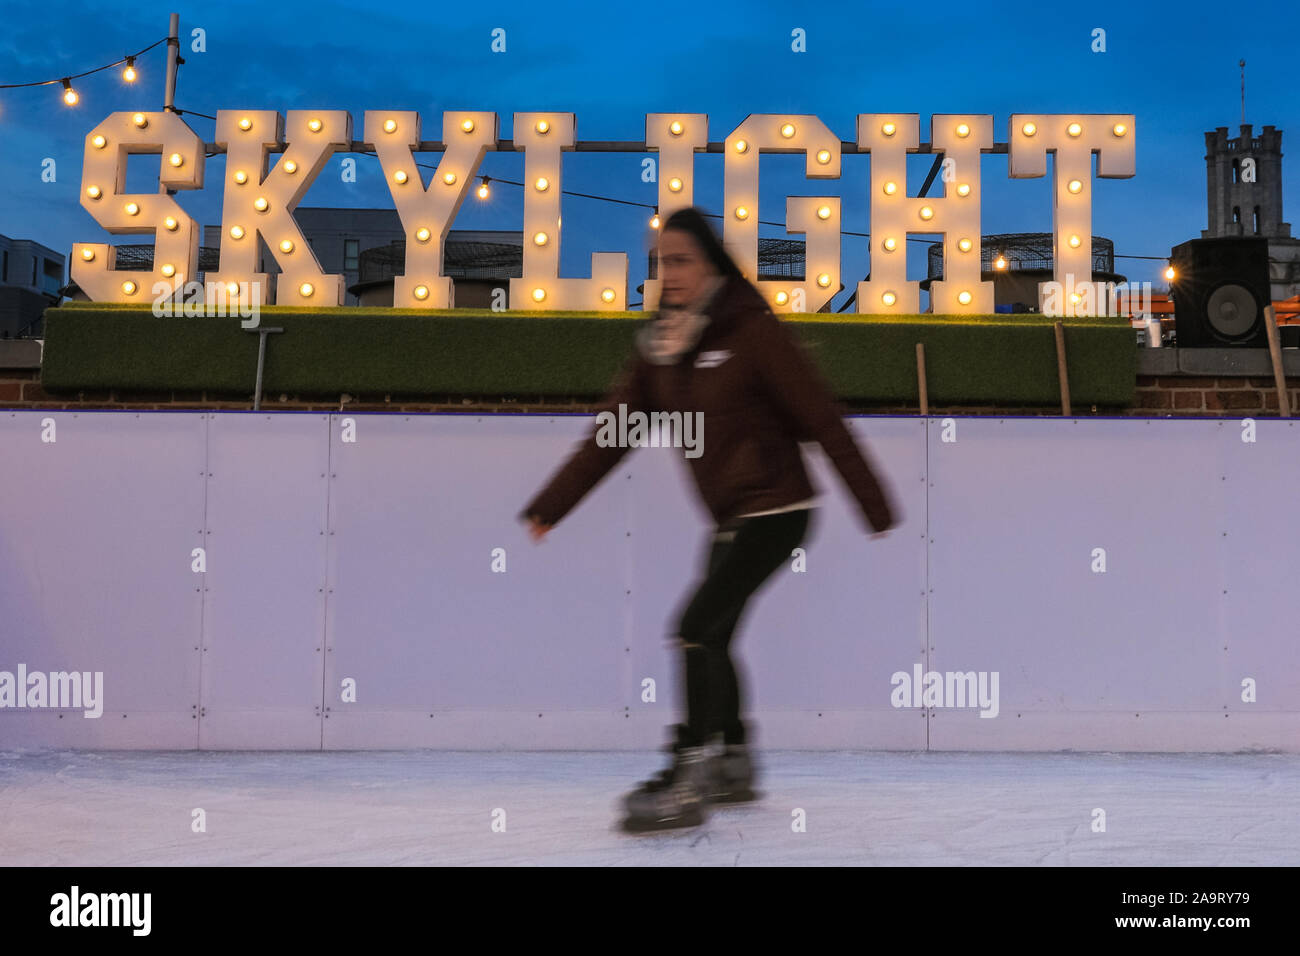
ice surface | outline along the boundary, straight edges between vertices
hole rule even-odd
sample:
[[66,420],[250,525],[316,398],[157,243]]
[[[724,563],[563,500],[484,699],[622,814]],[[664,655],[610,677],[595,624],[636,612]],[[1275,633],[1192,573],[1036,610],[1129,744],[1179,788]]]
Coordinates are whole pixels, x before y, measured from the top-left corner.
[[[622,792],[664,765],[662,754],[617,752],[170,752],[0,751],[0,863],[7,865],[816,865],[1295,865],[1300,863],[1300,754],[1143,754],[815,752],[762,752],[761,803],[714,810],[704,827],[631,837],[616,830]],[[193,809],[206,810],[206,833],[191,832]],[[794,809],[806,810],[807,832],[792,832]],[[1093,808],[1105,810],[1105,832],[1092,832]],[[505,832],[492,832],[495,808],[505,810]]]

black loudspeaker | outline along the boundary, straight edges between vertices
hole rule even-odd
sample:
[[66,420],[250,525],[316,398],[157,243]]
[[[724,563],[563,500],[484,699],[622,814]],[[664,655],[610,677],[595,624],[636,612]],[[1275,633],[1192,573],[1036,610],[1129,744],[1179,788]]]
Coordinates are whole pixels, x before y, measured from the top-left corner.
[[1271,303],[1268,264],[1268,244],[1265,238],[1228,237],[1191,240],[1172,248],[1171,262],[1176,274],[1169,290],[1174,303],[1178,347],[1248,347],[1267,348],[1264,308]]

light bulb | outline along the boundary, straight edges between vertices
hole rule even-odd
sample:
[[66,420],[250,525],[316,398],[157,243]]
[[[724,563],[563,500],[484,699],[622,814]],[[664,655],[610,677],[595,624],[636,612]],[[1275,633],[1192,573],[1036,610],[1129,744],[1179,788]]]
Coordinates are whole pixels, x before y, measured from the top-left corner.
[[816,154],[816,158],[819,164],[827,164],[831,161],[832,155],[829,150],[821,150]]
[[236,183],[241,185],[246,183],[248,179],[246,172],[239,170],[235,172],[233,177]]
[[281,251],[287,254],[291,253],[294,248],[294,243],[289,239],[284,239],[279,245]]
[[659,229],[661,224],[660,218],[657,214],[652,216],[650,220],[650,227],[653,229]]
[[183,165],[183,158],[181,154],[177,153],[172,153],[169,158],[169,162],[172,167],[179,167]]
[[92,185],[87,188],[86,192],[89,197],[96,200],[101,197],[102,193],[99,187]]
[[128,57],[126,61],[126,66],[123,71],[123,81],[130,83],[135,82],[138,76],[137,72],[134,66],[134,57]]
[[64,79],[62,82],[64,89],[63,99],[68,106],[76,105],[79,99],[78,95],[72,87],[69,79]]
[[314,294],[314,286],[310,283],[303,283],[300,287],[300,293],[303,298],[310,297]]
[[895,250],[897,245],[896,240],[892,237],[887,237],[882,244],[884,249],[891,252]]
[[549,180],[545,177],[539,177],[535,183],[535,188],[540,192],[546,191],[549,187]]
[[450,185],[454,184],[457,178],[455,172],[446,172],[442,178],[445,184]]
[[269,208],[269,203],[265,197],[258,197],[254,202],[255,209],[260,212],[264,212]]
[[178,221],[173,217],[169,216],[164,219],[164,227],[169,231],[175,231],[178,227]]
[[[535,129],[540,134],[546,134],[549,129],[549,124],[546,120],[541,120],[536,123]],[[540,289],[535,291],[541,291]]]
[[282,167],[287,174],[294,174],[298,168],[296,163],[291,160],[284,160],[282,163]]
[[92,143],[96,148],[101,149],[106,146],[106,138],[102,135],[97,135],[92,138]]
[[742,220],[746,219],[748,215],[748,211],[746,207],[742,206],[737,206],[734,212],[736,218]]
[[1076,248],[1081,245],[1081,241],[1080,237],[1076,235],[1072,235],[1069,239],[1069,246]]
[[129,280],[122,283],[122,288],[123,292],[128,295],[133,295],[137,289],[136,283]]
[[320,132],[323,126],[322,120],[314,118],[308,122],[308,128],[312,133]]
[[161,268],[161,273],[166,277],[172,277],[175,273],[175,267],[170,264],[164,264]]
[[1173,280],[1176,275],[1175,269],[1171,265],[1165,270],[1164,275],[1167,280]]
[[1079,193],[1082,188],[1082,182],[1079,180],[1071,180],[1068,184],[1068,190],[1072,193]]
[[919,215],[922,220],[928,220],[932,218],[934,213],[932,208],[928,206],[923,206],[919,211]]
[[958,195],[963,197],[968,196],[971,190],[969,184],[962,183],[964,184],[959,184],[956,190]]
[[125,207],[125,210],[128,215],[134,216],[139,214],[140,208],[138,204],[133,202],[128,202]]
[[681,190],[683,185],[682,181],[678,178],[674,178],[669,181],[669,186],[670,190],[676,192]]
[[615,301],[616,295],[615,290],[611,288],[606,288],[602,290],[601,295],[602,300],[608,303]]
[[1082,131],[1082,127],[1078,122],[1072,123],[1067,127],[1067,133],[1072,137],[1078,137]]
[[421,243],[426,242],[430,239],[431,233],[429,229],[421,226],[415,233],[416,239]]
[[1127,129],[1126,124],[1115,124],[1113,128],[1113,134],[1117,137],[1122,137],[1126,135]]
[[958,247],[961,252],[969,252],[972,247],[972,241],[967,238],[961,238],[958,242]]
[[414,288],[413,293],[414,297],[419,300],[423,300],[427,299],[429,292],[427,286],[419,285]]
[[994,268],[998,270],[1002,270],[1006,268],[1007,263],[1004,257],[1000,256],[994,261]]
[[239,120],[238,125],[241,130],[248,131],[252,129],[252,120],[248,117],[244,117]]
[[892,292],[885,292],[882,296],[882,302],[887,306],[893,306],[896,302],[896,295]]
[[891,122],[887,122],[882,125],[881,130],[884,135],[888,137],[893,136],[895,133],[897,128],[895,124]]
[[489,188],[485,182],[478,187],[477,194],[480,199],[486,199],[489,195]]
[[748,143],[742,139],[736,141],[734,145],[735,152],[743,154],[748,150]]
[[384,131],[390,134],[396,131],[398,125],[396,121],[390,118],[384,122],[383,127]]
[[791,124],[787,123],[781,126],[780,131],[781,136],[785,138],[792,138],[795,132],[795,127]]
[[544,232],[538,232],[533,236],[534,242],[537,246],[544,246],[548,240],[548,235]]
[[1022,127],[1022,133],[1026,136],[1033,136],[1036,132],[1036,125],[1031,122],[1026,122]]
[[673,135],[680,135],[683,131],[683,125],[678,121],[671,122],[669,127],[670,131]]
[[778,291],[775,296],[775,300],[778,305],[785,305],[789,299],[788,293],[784,291]]
[[820,219],[825,220],[831,216],[831,207],[824,205],[817,208],[817,214]]
[[818,285],[824,288],[829,286],[831,279],[828,274],[823,273],[819,275],[817,279]]
[[959,304],[966,305],[970,304],[972,297],[968,291],[962,291],[958,296]]
[[242,239],[245,234],[245,230],[240,226],[236,225],[231,228],[230,233],[231,237],[237,240]]
[[393,177],[395,182],[399,184],[405,184],[408,179],[407,172],[400,170],[395,172]]
[[891,181],[884,184],[883,190],[886,195],[893,195],[897,190],[897,184]]
[[475,125],[472,119],[467,118],[462,122],[461,127],[464,132],[468,133],[473,131]]
[[148,127],[148,118],[142,113],[137,112],[133,116],[132,120],[135,126],[142,129]]
[[544,301],[546,293],[542,288],[535,288],[532,293],[533,300],[539,302]]
[[87,248],[82,249],[82,258],[86,261],[93,261],[95,254],[93,249]]
[[970,130],[969,124],[961,123],[956,128],[956,132],[958,136],[964,138],[969,136]]

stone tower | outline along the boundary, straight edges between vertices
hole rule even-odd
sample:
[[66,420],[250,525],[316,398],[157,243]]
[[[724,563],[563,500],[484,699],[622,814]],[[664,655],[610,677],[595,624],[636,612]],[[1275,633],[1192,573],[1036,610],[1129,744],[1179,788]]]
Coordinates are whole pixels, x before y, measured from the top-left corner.
[[1261,236],[1269,240],[1269,266],[1272,298],[1276,301],[1300,294],[1300,241],[1291,237],[1291,225],[1283,221],[1281,132],[1270,125],[1263,126],[1258,137],[1252,134],[1252,124],[1241,124],[1238,137],[1229,138],[1227,126],[1205,133],[1207,176],[1208,228],[1202,231],[1202,238]]

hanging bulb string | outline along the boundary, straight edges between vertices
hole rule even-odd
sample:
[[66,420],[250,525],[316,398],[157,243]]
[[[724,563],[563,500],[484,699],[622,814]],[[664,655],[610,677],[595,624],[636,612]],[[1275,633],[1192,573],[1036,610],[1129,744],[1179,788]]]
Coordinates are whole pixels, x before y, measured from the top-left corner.
[[0,84],[0,89],[15,89],[60,84],[107,70],[134,60],[150,50],[167,42],[168,37],[164,37],[135,53],[127,56],[106,65],[79,73],[73,74],[50,80],[8,84]]

